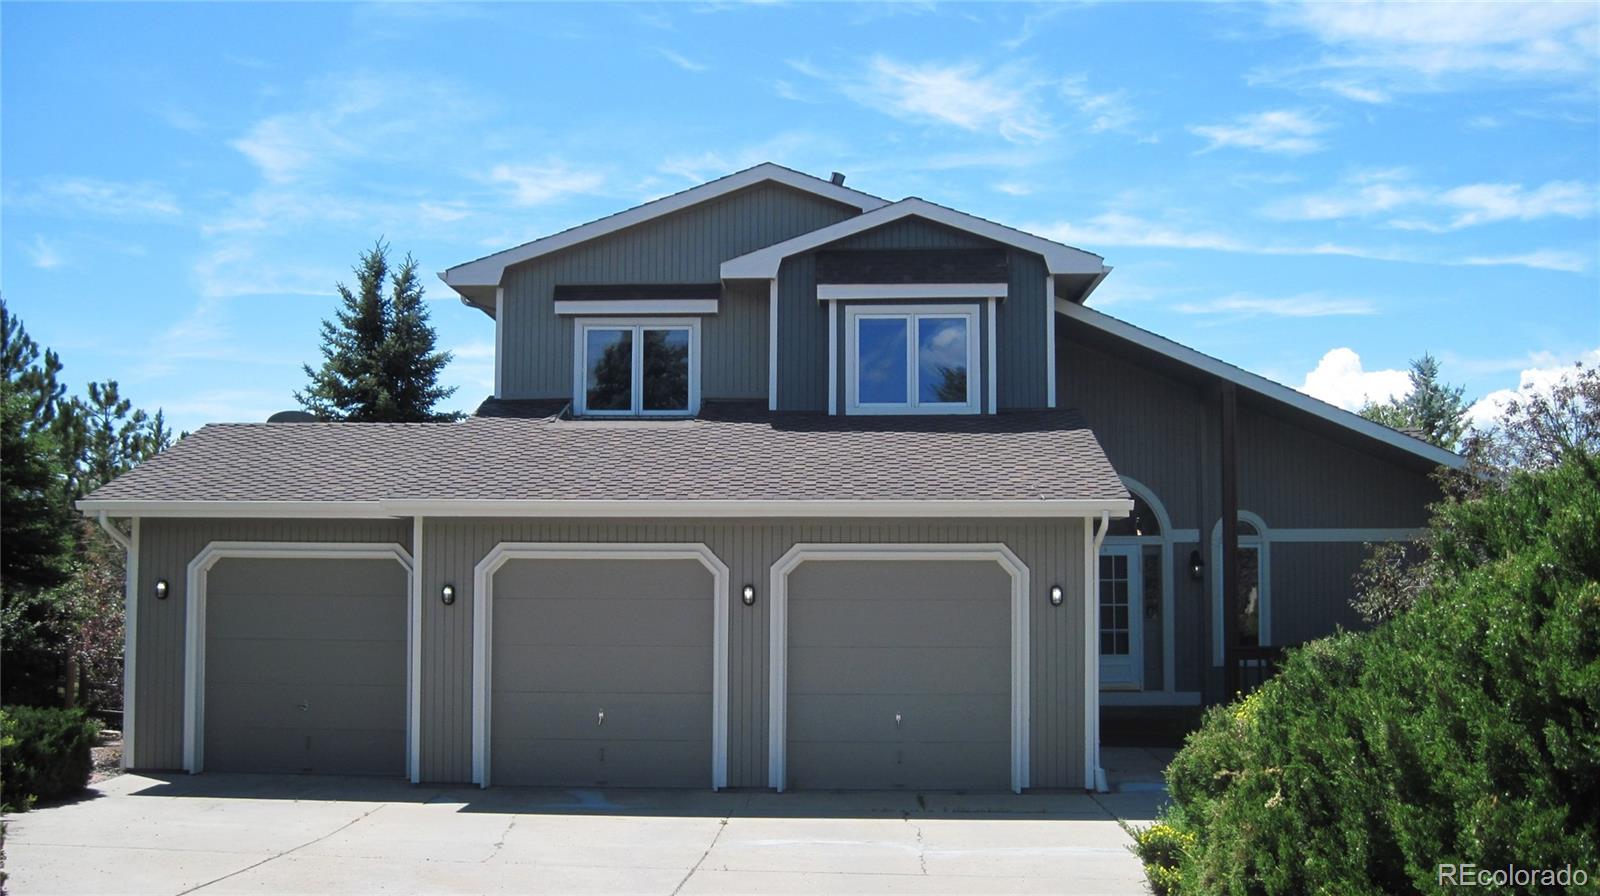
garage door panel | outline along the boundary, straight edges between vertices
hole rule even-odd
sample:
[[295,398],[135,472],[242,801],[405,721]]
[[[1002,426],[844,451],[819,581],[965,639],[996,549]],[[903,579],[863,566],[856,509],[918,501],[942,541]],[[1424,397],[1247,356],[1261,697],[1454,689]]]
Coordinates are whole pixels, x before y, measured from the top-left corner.
[[405,724],[405,689],[402,685],[366,686],[324,685],[312,691],[300,686],[281,684],[222,684],[208,682],[207,724],[223,727],[282,727],[316,729],[354,728],[359,729],[396,729]]
[[207,641],[207,682],[221,684],[256,683],[279,683],[307,685],[389,685],[397,683],[393,659],[397,653],[404,658],[405,639],[383,641],[322,639],[314,640],[233,638]]
[[1010,577],[998,564],[988,561],[962,561],[896,560],[892,561],[812,561],[804,563],[791,572],[789,583],[791,592],[797,591],[813,597],[868,599],[892,595],[912,597],[927,602],[951,600],[996,600],[1009,593]]
[[228,771],[402,775],[405,767],[407,578],[403,567],[392,560],[362,559],[316,560],[276,559],[223,559],[208,572],[206,598],[204,757],[207,770]]
[[928,600],[881,595],[864,598],[811,598],[796,603],[789,617],[790,646],[877,647],[888,641],[897,645],[992,647],[1010,650],[1010,621],[1008,611],[997,611],[993,600]]
[[790,574],[786,709],[786,768],[789,787],[831,789],[880,788],[947,789],[1003,789],[1009,787],[1011,770],[1011,578],[993,561],[885,560],[804,562]]
[[555,786],[706,786],[710,785],[714,627],[712,576],[697,560],[532,560],[508,562],[495,576],[492,613],[491,778],[495,783]]
[[407,577],[404,567],[392,560],[357,560],[339,559],[229,558],[219,562],[207,572],[208,600],[217,594],[253,594],[283,596],[303,594],[314,595],[359,595],[388,596],[406,589]]
[[[697,561],[686,560],[525,560],[508,562],[495,574],[495,598],[536,596],[541,599],[581,599],[587,602],[641,598],[694,598],[708,596],[712,580],[710,572]],[[603,567],[604,575],[596,575],[596,567]]]
[[917,648],[895,647],[852,648],[791,647],[789,651],[789,680],[791,693],[860,693],[864,686],[896,693],[936,693],[969,694],[994,693],[997,686],[1009,690],[1010,662],[1009,650],[990,648]]
[[538,739],[497,742],[499,750],[495,758],[494,783],[502,785],[648,787],[710,787],[710,739],[694,741],[602,742]]
[[[406,615],[393,612],[396,596],[405,594],[404,582],[386,594],[309,594],[253,590],[247,593],[219,592],[214,588],[208,589],[207,631],[210,638],[243,638],[264,639],[309,638],[323,640],[388,640],[403,641],[406,637]],[[318,624],[313,628],[306,622],[312,619]]]
[[[630,694],[586,695],[539,693],[502,693],[497,694],[494,706],[494,732],[497,739],[563,738],[585,740],[702,740],[712,722],[708,694]],[[604,711],[604,724],[599,723],[598,713]]]
[[709,692],[712,673],[711,647],[651,646],[550,646],[520,649],[501,646],[497,643],[493,656],[495,690],[520,691],[532,690],[589,693],[624,692],[682,693],[687,692]]
[[[853,740],[896,743],[921,740],[950,742],[994,740],[994,732],[1008,732],[1010,722],[1009,703],[994,699],[1006,694],[967,696],[915,694],[891,694],[823,695],[791,694],[787,710],[790,728],[800,733],[793,741],[820,734],[826,737],[838,736]],[[897,714],[902,718],[899,725],[894,722]]]
[[603,611],[608,624],[602,631],[595,628],[596,601],[588,599],[502,597],[498,590],[495,597],[494,618],[495,626],[505,633],[502,644],[535,647],[545,646],[630,645],[694,646],[709,649],[712,641],[710,611],[706,597],[709,592],[709,583],[697,598],[621,598],[604,601]]

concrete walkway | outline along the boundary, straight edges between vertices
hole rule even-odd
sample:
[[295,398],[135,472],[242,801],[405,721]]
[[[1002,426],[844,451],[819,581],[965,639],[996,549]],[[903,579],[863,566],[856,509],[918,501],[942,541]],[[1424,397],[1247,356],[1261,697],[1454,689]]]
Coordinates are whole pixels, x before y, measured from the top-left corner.
[[1011,795],[882,793],[814,794],[755,792],[578,791],[420,787],[373,779],[227,775],[155,777],[126,775],[95,785],[89,798],[12,817],[5,847],[11,892],[24,896],[52,893],[617,893],[621,894],[800,893],[1145,893],[1143,876],[1124,832],[1106,806],[1128,795],[1093,797],[1079,793]]

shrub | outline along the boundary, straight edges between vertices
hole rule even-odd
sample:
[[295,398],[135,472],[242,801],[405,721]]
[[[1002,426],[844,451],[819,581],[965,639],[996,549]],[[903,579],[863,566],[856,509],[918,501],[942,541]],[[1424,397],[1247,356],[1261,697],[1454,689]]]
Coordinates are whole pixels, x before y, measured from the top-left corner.
[[1181,891],[1181,865],[1194,845],[1195,837],[1193,833],[1179,829],[1165,822],[1159,822],[1148,827],[1131,831],[1135,842],[1135,852],[1144,864],[1144,868],[1156,896],[1177,896]]
[[1581,451],[1550,471],[1516,474],[1483,495],[1438,504],[1431,529],[1434,575],[1411,609],[1369,633],[1336,635],[1292,652],[1279,675],[1239,703],[1212,709],[1166,772],[1174,807],[1163,820],[1191,843],[1176,864],[1161,864],[1162,886],[1185,893],[1436,892],[1439,863],[1474,863],[1484,868],[1600,868],[1600,463]]
[[87,785],[92,769],[91,749],[99,730],[99,723],[87,717],[83,710],[17,706],[0,710],[0,730],[4,745],[3,754],[0,758],[0,784],[4,789],[4,802],[8,810],[25,811],[37,800],[54,800],[77,793]]

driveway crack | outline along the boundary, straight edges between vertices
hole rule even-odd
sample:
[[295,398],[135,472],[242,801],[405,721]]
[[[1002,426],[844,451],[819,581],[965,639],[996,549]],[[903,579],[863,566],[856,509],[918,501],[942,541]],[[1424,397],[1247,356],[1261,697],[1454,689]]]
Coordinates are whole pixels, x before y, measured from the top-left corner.
[[[914,830],[916,838],[919,864],[922,876],[928,876],[926,860],[926,847],[922,825],[910,822],[910,812],[904,812],[903,818]],[[919,794],[919,801],[922,799]]]
[[513,815],[508,824],[496,842],[492,844],[490,853],[481,861],[486,863],[493,859],[503,848],[510,833],[517,823],[519,816]]
[[670,896],[677,896],[692,877],[697,872],[716,845],[727,826],[731,816],[720,819],[718,828],[710,843],[694,865],[671,892]]
[[212,885],[239,875],[323,841],[345,830],[384,808],[384,804],[380,804],[335,829],[313,839],[277,853],[245,867],[179,892],[176,896],[186,896]]

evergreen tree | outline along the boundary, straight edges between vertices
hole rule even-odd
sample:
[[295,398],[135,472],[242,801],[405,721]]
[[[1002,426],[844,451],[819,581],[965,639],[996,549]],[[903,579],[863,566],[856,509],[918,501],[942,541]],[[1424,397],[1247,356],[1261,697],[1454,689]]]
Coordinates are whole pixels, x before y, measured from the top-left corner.
[[1395,429],[1411,431],[1432,444],[1453,451],[1467,428],[1467,412],[1470,404],[1464,399],[1464,388],[1440,382],[1438,361],[1426,352],[1422,358],[1411,361],[1409,376],[1411,390],[1406,396],[1393,398],[1382,404],[1368,402],[1359,412],[1364,417]]
[[70,542],[69,513],[62,505],[64,475],[51,429],[65,387],[56,380],[62,365],[54,352],[41,350],[0,300],[0,417],[0,582],[8,605],[19,593],[53,586],[64,580]]
[[[449,420],[457,415],[433,412],[434,405],[455,391],[438,386],[437,376],[450,359],[450,354],[435,351],[436,335],[430,326],[414,258],[408,255],[399,269],[390,275],[387,244],[380,240],[362,254],[355,268],[357,288],[353,291],[341,283],[337,285],[342,304],[334,320],[322,322],[322,368],[303,367],[310,381],[305,391],[295,393],[296,400],[319,419],[356,422]],[[386,296],[383,290],[387,281],[392,289]]]

